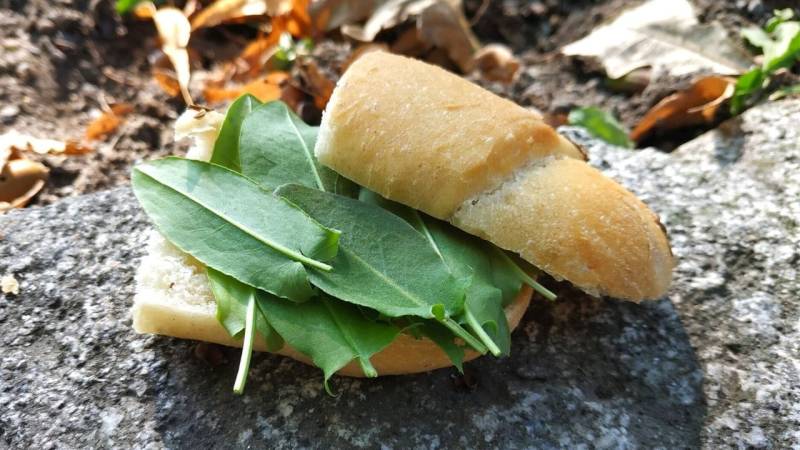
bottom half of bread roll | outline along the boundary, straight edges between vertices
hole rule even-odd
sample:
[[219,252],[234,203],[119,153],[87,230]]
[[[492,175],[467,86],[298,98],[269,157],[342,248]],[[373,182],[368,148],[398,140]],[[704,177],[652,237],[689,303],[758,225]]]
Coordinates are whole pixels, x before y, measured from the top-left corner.
[[[178,250],[154,231],[150,238],[147,255],[143,258],[137,274],[137,290],[132,311],[134,329],[140,333],[150,333],[215,343],[240,348],[243,340],[231,337],[216,318],[216,303],[207,282],[204,268],[190,257]],[[392,343],[370,359],[379,375],[393,375],[423,372],[450,366],[452,362],[440,348],[430,340],[401,333]],[[505,308],[510,330],[517,327],[530,302],[532,291],[528,286],[523,286],[516,298]],[[285,344],[277,353],[284,355],[307,364],[312,364],[309,358]],[[364,377],[362,369],[355,360],[336,372],[344,376]],[[267,351],[264,339],[255,339],[254,350]],[[464,360],[469,361],[480,355],[467,349]]]

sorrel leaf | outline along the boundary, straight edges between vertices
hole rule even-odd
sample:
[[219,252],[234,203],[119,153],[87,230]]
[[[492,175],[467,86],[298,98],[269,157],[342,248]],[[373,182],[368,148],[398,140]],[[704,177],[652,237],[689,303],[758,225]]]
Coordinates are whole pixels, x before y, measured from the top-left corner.
[[304,303],[291,303],[262,292],[257,298],[258,303],[270,323],[290,346],[311,358],[315,365],[323,370],[326,388],[330,392],[327,380],[338,370],[354,359],[358,361],[366,376],[374,377],[378,375],[370,361],[372,356],[390,344],[397,336],[399,329],[392,325],[368,320],[360,312],[356,306],[331,299],[324,295]]
[[141,164],[134,169],[132,178],[134,190],[142,206],[164,236],[183,251],[190,254],[203,263],[252,286],[295,301],[306,301],[312,293],[303,265],[323,271],[331,268],[324,262],[334,257],[338,247],[339,232],[322,226],[292,205],[262,189],[250,180],[229,170],[207,163],[177,158],[167,158]]
[[215,143],[210,163],[217,164],[235,171],[241,173],[241,165],[239,153],[239,143],[242,124],[244,120],[253,110],[262,104],[255,96],[245,94],[232,103],[229,107]]
[[307,125],[289,109],[287,105],[278,101],[274,101],[255,108],[243,121],[239,138],[239,153],[241,165],[241,173],[267,188],[274,188],[287,183],[295,183],[314,188],[333,192],[339,175],[333,171],[319,164],[314,156],[313,151],[317,139],[318,128]]

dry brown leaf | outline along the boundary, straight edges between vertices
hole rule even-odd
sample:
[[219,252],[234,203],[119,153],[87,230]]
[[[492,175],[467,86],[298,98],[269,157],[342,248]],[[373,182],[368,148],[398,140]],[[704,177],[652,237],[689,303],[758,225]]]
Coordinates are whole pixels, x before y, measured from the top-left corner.
[[309,9],[310,15],[315,29],[325,32],[340,28],[341,26],[360,22],[370,17],[377,6],[383,2],[380,0],[319,0],[312,3]]
[[[0,135],[0,153],[5,149],[18,152],[29,151],[40,154],[69,155],[78,155],[88,153],[92,151],[91,147],[85,146],[74,140],[62,141],[37,138],[22,134],[13,130]],[[13,155],[7,158],[11,160],[15,159]]]
[[155,6],[152,2],[148,1],[137,4],[134,8],[133,13],[134,17],[141,20],[152,19],[154,14],[156,10]]
[[204,97],[208,103],[213,104],[234,99],[244,94],[251,94],[263,102],[279,99],[281,95],[281,85],[288,77],[287,72],[273,72],[263,78],[255,80],[243,85],[232,88],[208,86],[204,89]]
[[421,40],[432,46],[444,49],[449,57],[459,68],[463,72],[469,72],[473,66],[473,56],[479,48],[479,42],[472,32],[463,12],[460,2],[457,7],[446,1],[438,1],[424,10],[417,19],[417,27]]
[[180,91],[186,104],[193,104],[188,88],[191,76],[187,47],[191,34],[192,29],[188,20],[181,10],[171,7],[164,7],[156,11],[152,17],[162,42],[162,50],[170,60],[176,73]]
[[491,44],[485,46],[475,53],[473,61],[473,67],[480,71],[481,75],[488,80],[506,83],[511,83],[515,78],[521,66],[519,60],[516,58],[508,47],[498,44]]
[[311,19],[308,11],[310,0],[294,0],[292,8],[288,14],[279,16],[273,18],[273,22],[277,20],[285,20],[284,28],[295,37],[306,37],[311,35],[313,30]]
[[90,141],[101,139],[113,132],[121,125],[125,116],[134,110],[130,104],[122,103],[113,105],[105,112],[90,123],[85,132],[85,138]]
[[689,88],[666,97],[649,110],[630,134],[631,139],[638,142],[648,134],[656,129],[665,130],[713,122],[720,105],[733,95],[735,80],[731,78],[719,76],[707,76],[697,81]]
[[[342,22],[341,27],[341,32],[346,35],[354,39],[365,42],[371,42],[383,30],[392,28],[410,19],[419,15],[426,9],[440,0],[389,0],[382,3],[368,14],[368,19],[363,26],[352,25],[353,22]],[[348,19],[351,19],[358,16],[354,15]]]
[[610,78],[619,78],[636,68],[651,66],[656,73],[665,72],[675,77],[703,70],[724,74],[736,74],[747,70],[751,63],[751,57],[737,45],[738,39],[730,36],[719,23],[713,22],[700,24],[690,0],[650,0],[640,5],[626,10],[610,23],[596,28],[587,36],[562,48],[563,54],[586,56],[599,58]]
[[473,66],[473,56],[479,48],[478,40],[471,31],[469,24],[464,15],[461,0],[390,0],[381,4],[373,11],[363,26],[345,24],[341,26],[342,33],[354,39],[365,42],[371,42],[383,30],[393,28],[412,19],[416,20],[416,32],[406,31],[392,49],[399,53],[415,55],[422,51],[435,47],[443,50],[462,72],[468,72]]
[[314,104],[320,111],[324,110],[332,94],[335,87],[335,83],[322,73],[322,72],[314,61],[310,59],[303,59],[298,63],[299,74],[308,92],[313,98]]
[[26,159],[14,159],[7,162],[0,172],[0,212],[4,212],[10,209],[23,207],[43,188],[49,173],[48,169],[43,164]]

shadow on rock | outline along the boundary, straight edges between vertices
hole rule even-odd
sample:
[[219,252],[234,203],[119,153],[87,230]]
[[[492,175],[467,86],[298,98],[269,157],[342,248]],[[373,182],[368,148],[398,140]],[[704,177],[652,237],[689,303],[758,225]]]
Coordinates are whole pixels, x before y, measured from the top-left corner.
[[157,399],[157,428],[166,446],[246,446],[269,442],[275,447],[317,446],[332,447],[373,446],[378,442],[395,447],[512,447],[557,445],[570,447],[583,443],[602,447],[662,445],[668,447],[698,447],[706,409],[702,387],[703,375],[672,303],[667,299],[639,304],[603,299],[594,299],[566,286],[554,304],[537,297],[513,338],[512,357],[499,360],[487,356],[467,365],[465,376],[450,368],[425,374],[364,380],[336,377],[331,381],[339,397],[329,397],[321,387],[321,371],[279,356],[264,354],[255,355],[245,396],[239,397],[231,392],[239,351],[220,347],[212,350],[210,360],[204,348],[198,359],[192,343],[160,338],[156,358],[168,362],[166,379],[152,376]]

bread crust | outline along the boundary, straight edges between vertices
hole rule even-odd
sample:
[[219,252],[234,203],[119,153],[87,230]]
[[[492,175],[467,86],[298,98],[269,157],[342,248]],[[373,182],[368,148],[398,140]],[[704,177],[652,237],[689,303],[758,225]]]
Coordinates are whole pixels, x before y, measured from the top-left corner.
[[[207,303],[189,304],[178,302],[171,298],[168,291],[148,289],[141,291],[137,295],[132,311],[134,329],[140,333],[151,333],[215,343],[233,347],[241,347],[243,341],[232,338],[216,318],[213,300]],[[453,365],[444,352],[433,342],[425,338],[418,339],[406,334],[400,334],[392,343],[369,359],[379,375],[397,375],[424,372]],[[517,327],[530,302],[532,291],[530,287],[524,286],[514,301],[505,308],[510,330]],[[314,365],[309,358],[285,344],[277,353],[310,365]],[[353,361],[338,371],[336,374],[353,377],[364,377],[361,366]],[[254,341],[254,349],[258,351],[267,351],[263,338]],[[473,351],[466,351],[464,360],[469,361],[481,355]]]
[[588,165],[581,150],[541,121],[537,115],[437,67],[399,56],[373,51],[353,63],[337,85],[323,118],[315,152],[321,162],[343,175],[389,198],[423,211],[514,252],[558,279],[566,279],[592,295],[606,295],[636,301],[661,297],[669,287],[674,262],[665,231],[660,227],[657,216],[629,191]]
[[370,52],[354,62],[340,80],[324,114],[315,152],[321,163],[387,197],[423,211],[440,219],[448,219],[465,200],[497,185],[519,166],[531,160],[555,154],[575,158],[583,158],[583,154],[570,142],[544,123],[539,115],[485,90],[440,68],[411,59],[382,52]]

